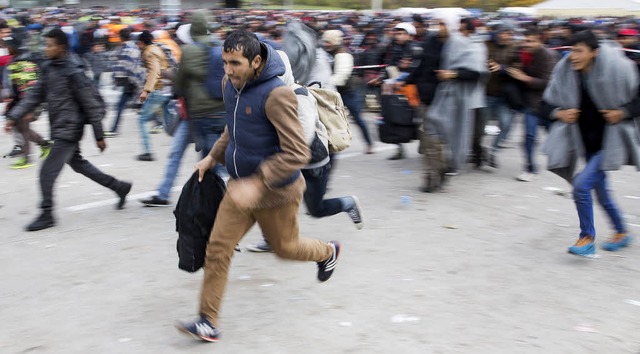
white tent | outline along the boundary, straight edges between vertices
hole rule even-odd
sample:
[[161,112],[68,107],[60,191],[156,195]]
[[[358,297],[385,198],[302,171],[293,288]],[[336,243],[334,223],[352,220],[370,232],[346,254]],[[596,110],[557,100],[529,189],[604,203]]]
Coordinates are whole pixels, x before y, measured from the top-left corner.
[[510,15],[511,14],[519,15],[532,16],[536,16],[538,10],[532,7],[505,7],[498,10],[498,13]]
[[577,17],[584,16],[627,16],[640,14],[640,1],[636,0],[583,0],[579,1],[571,0],[550,0],[531,6],[536,10],[538,15],[565,16],[573,16]]
[[455,14],[461,17],[464,17],[471,16],[471,12],[462,8],[449,7],[445,8],[435,8],[428,11],[429,16],[438,16],[442,14],[446,14],[451,13]]

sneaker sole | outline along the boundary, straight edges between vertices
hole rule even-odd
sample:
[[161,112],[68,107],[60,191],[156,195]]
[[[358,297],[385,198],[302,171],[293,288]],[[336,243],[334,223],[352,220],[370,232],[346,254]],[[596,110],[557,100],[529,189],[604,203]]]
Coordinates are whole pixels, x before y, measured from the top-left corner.
[[595,257],[596,253],[595,245],[593,245],[590,250],[590,252],[580,252],[576,250],[574,250],[570,247],[567,251],[567,253],[578,256],[587,257]]
[[359,210],[360,214],[360,218],[361,222],[359,223],[354,223],[357,229],[360,230],[364,227],[364,213],[358,198],[356,196],[352,196],[353,200],[354,198],[354,203],[357,209]]
[[275,252],[271,249],[267,250],[261,249],[257,247],[247,246],[246,249],[251,252],[258,253],[272,253]]
[[141,202],[144,206],[149,207],[168,207],[171,205],[167,204],[161,204],[147,203]]
[[630,244],[631,243],[630,240],[625,241],[625,242],[617,244],[610,244],[612,243],[604,244],[601,248],[601,249],[606,251],[613,252],[620,250],[620,249],[628,247]]
[[27,164],[25,165],[15,166],[11,166],[11,170],[12,169],[16,170],[29,168],[35,166],[32,164]]
[[185,328],[180,324],[176,324],[175,327],[178,331],[195,339],[198,340],[214,343],[219,341],[219,338],[202,337],[198,335],[192,333]]

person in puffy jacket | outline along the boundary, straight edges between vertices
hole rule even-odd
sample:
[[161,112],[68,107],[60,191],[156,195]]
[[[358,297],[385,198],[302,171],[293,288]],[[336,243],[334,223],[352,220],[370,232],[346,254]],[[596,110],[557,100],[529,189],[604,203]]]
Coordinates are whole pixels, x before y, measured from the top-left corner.
[[258,223],[277,255],[286,259],[317,262],[318,268],[317,279],[322,282],[330,278],[335,268],[340,248],[338,241],[325,242],[299,237],[297,217],[305,185],[300,169],[309,162],[311,155],[304,138],[304,133],[297,114],[297,100],[293,91],[277,77],[285,73],[284,63],[273,48],[260,42],[254,34],[245,30],[231,32],[224,43],[222,54],[227,81],[224,90],[227,126],[222,136],[213,147],[209,155],[196,165],[200,178],[218,162],[225,162],[230,178],[227,191],[220,204],[207,248],[200,302],[200,317],[194,321],[177,323],[177,328],[182,332],[209,342],[218,341],[220,333],[218,318],[232,256],[236,245],[254,223]]
[[82,157],[79,145],[83,135],[85,123],[92,126],[98,148],[103,152],[106,148],[101,121],[105,113],[104,102],[93,94],[97,90],[91,86],[93,81],[86,77],[81,60],[74,54],[69,51],[67,35],[61,30],[53,29],[45,35],[46,39],[45,53],[49,60],[43,64],[40,78],[22,101],[8,112],[4,130],[10,133],[17,122],[43,102],[47,102],[53,147],[42,165],[39,178],[42,196],[41,208],[42,212],[38,218],[26,227],[26,231],[35,231],[53,227],[55,222],[52,212],[53,208],[53,186],[65,163],[70,165],[73,170],[114,191],[119,198],[116,208],[122,209],[132,185],[127,182],[120,181],[102,172]]

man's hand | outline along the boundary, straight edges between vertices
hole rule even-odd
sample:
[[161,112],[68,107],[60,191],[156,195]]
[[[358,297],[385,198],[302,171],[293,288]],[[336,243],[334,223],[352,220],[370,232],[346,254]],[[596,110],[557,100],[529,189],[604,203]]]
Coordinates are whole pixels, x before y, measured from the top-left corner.
[[14,125],[15,127],[16,122],[10,119],[6,119],[5,123],[5,127],[4,128],[5,132],[9,134],[10,133],[12,132]]
[[140,95],[139,98],[140,102],[143,103],[145,102],[148,97],[148,92],[143,90]]
[[266,187],[262,181],[262,180],[256,177],[251,177],[247,178],[243,178],[236,180],[232,187],[227,190],[227,194],[240,209],[249,209],[256,206],[266,191]]
[[382,79],[379,77],[375,77],[377,78],[372,79],[367,82],[367,85],[372,86],[380,86],[382,83]]
[[104,152],[107,146],[105,140],[103,139],[104,140],[100,140],[96,141],[96,144],[100,151],[100,152]]
[[493,73],[497,72],[501,70],[501,65],[494,61],[495,60],[489,59],[487,65],[488,63],[488,68],[491,73]]
[[600,110],[600,112],[604,117],[607,123],[612,124],[617,124],[623,120],[624,118],[624,112],[621,110]]
[[216,163],[215,159],[209,155],[206,156],[206,157],[201,160],[195,165],[194,170],[199,172],[199,176],[198,181],[201,182],[206,171],[207,171],[214,167]]
[[410,67],[412,62],[412,59],[410,58],[402,58],[399,63],[398,66],[400,69],[406,69]]
[[454,79],[457,77],[457,71],[453,70],[435,70],[437,77],[440,81],[446,81]]
[[573,108],[572,109],[568,109],[560,110],[555,113],[555,117],[559,120],[563,122],[568,124],[572,124],[575,123],[578,119],[579,115],[581,111],[577,109]]
[[531,80],[531,77],[526,74],[521,70],[517,68],[516,68],[511,67],[506,70],[509,75],[513,78],[519,81],[528,82]]

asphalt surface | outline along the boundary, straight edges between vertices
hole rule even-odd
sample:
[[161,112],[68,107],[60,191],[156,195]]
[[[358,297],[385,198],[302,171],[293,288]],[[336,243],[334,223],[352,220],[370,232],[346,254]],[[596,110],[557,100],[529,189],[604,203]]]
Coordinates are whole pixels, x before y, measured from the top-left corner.
[[[222,339],[216,344],[202,344],[175,331],[173,321],[195,318],[202,273],[189,274],[177,269],[176,237],[173,207],[145,208],[138,200],[153,194],[163,175],[170,138],[163,134],[151,136],[157,161],[140,163],[133,158],[141,152],[136,113],[130,110],[124,118],[124,134],[108,141],[108,150],[100,154],[89,132],[82,143],[84,156],[105,172],[134,183],[125,211],[115,211],[115,194],[65,167],[55,187],[57,227],[29,234],[22,229],[39,213],[38,167],[12,171],[6,158],[0,167],[0,353],[506,353],[640,353],[640,248],[635,245],[614,254],[598,250],[599,258],[590,259],[567,255],[566,248],[574,243],[579,231],[577,215],[566,182],[546,171],[535,182],[525,183],[514,180],[522,165],[521,130],[512,132],[509,148],[500,150],[501,169],[472,170],[453,178],[442,193],[420,193],[421,163],[415,144],[407,144],[407,159],[388,162],[394,147],[377,142],[375,154],[365,155],[358,130],[352,147],[343,153],[330,182],[329,196],[358,195],[365,214],[365,229],[357,230],[345,214],[317,220],[300,211],[301,235],[327,240],[339,239],[343,246],[337,269],[329,282],[318,284],[315,264],[283,261],[271,254],[239,253],[234,256],[221,317]],[[610,173],[611,187],[632,235],[640,231],[640,192],[638,175],[632,168]],[[180,186],[188,179],[198,155],[191,147],[183,160],[171,201],[176,202]],[[602,210],[595,208],[599,242],[613,232]],[[0,135],[0,152],[9,151],[14,143],[9,135]],[[261,239],[256,227],[241,242],[242,247]],[[47,133],[45,118],[33,123],[36,130]],[[104,89],[108,101],[115,102],[118,93]],[[373,116],[366,116],[371,128],[376,129]]]

